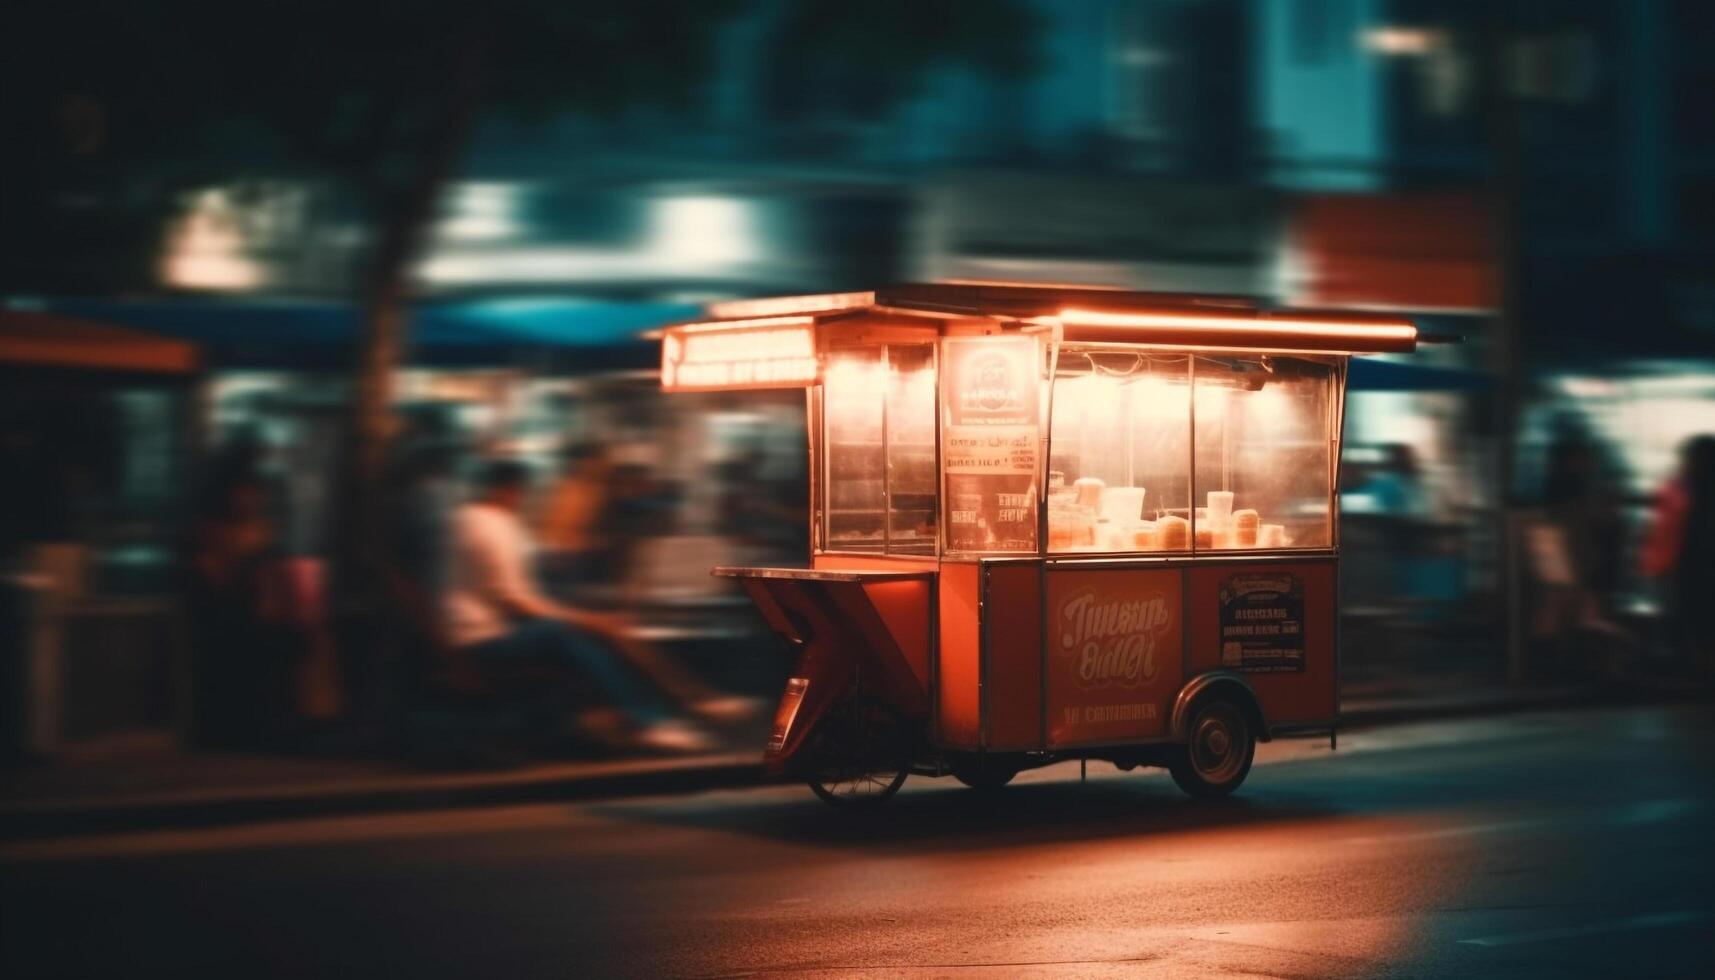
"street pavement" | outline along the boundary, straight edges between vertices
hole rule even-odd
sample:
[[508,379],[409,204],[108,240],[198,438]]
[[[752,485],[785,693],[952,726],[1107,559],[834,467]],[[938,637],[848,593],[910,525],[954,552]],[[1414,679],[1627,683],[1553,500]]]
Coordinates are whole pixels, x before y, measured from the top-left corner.
[[992,796],[916,776],[884,811],[857,817],[831,811],[802,787],[773,787],[679,796],[321,818],[98,836],[37,837],[0,843],[0,976],[111,975],[605,977],[1708,977],[1715,972],[1715,721],[1706,705],[1534,713],[1343,732],[1338,753],[1319,740],[1271,743],[1235,800],[1190,802],[1158,771],[1123,773],[1093,762],[1082,786],[1076,762],[1033,772]]

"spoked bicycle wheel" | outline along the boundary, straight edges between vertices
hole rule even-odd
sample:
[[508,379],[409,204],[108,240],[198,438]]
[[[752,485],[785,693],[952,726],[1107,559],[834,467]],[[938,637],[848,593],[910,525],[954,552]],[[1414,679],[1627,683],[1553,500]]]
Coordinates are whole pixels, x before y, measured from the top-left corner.
[[840,809],[859,810],[877,807],[897,792],[910,772],[913,746],[909,728],[904,719],[886,705],[868,698],[853,698],[835,707],[818,727],[809,746],[813,762],[808,783],[813,792],[827,803]]

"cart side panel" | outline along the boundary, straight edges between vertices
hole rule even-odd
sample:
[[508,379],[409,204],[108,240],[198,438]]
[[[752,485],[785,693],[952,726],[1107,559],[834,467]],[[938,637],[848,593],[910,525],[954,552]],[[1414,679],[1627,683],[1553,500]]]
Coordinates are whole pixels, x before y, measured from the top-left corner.
[[[831,614],[838,641],[859,666],[866,690],[882,697],[909,717],[922,718],[930,714],[926,672],[919,672],[909,659],[908,644],[921,642],[927,637],[911,637],[909,623],[917,620],[926,628],[931,587],[927,574],[922,579],[883,583],[833,582],[818,583],[809,593],[821,596],[823,608]],[[905,587],[885,593],[906,635],[899,634],[875,604],[872,590],[886,583]],[[914,614],[906,608],[915,601],[922,609]]]
[[984,747],[998,752],[1042,749],[1042,677],[1041,562],[996,562],[987,564],[983,608],[986,620],[983,638],[986,645],[982,690],[987,700]]
[[938,651],[939,741],[945,747],[975,749],[980,743],[980,689],[979,566],[974,562],[942,562],[940,571],[938,623],[939,637]]
[[929,662],[931,646],[930,626],[932,618],[930,604],[934,591],[931,579],[866,583],[863,589],[870,603],[885,625],[905,663],[909,667],[918,688],[925,692],[929,690]]
[[1084,568],[1050,566],[1046,581],[1048,736],[1050,749],[1161,738],[1166,732],[1171,702],[1182,683],[1183,571],[1178,568]]
[[1245,677],[1257,695],[1265,718],[1271,726],[1294,725],[1315,726],[1332,722],[1336,715],[1338,679],[1335,655],[1336,582],[1334,558],[1261,564],[1204,564],[1190,570],[1193,674],[1216,670],[1234,671]]

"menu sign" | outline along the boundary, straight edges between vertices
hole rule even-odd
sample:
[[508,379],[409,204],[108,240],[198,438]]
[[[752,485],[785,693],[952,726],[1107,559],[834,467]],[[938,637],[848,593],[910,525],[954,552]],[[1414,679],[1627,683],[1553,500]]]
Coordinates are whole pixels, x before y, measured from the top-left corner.
[[945,472],[948,509],[948,544],[951,549],[970,551],[1036,551],[1040,427],[1038,411],[1039,347],[1034,337],[951,338],[945,342],[946,419],[942,429],[942,461]]
[[740,322],[715,328],[683,327],[669,328],[664,332],[662,346],[662,385],[665,390],[682,391],[804,387],[816,381],[818,370],[813,322],[808,318],[783,318],[779,321]]
[[1296,575],[1280,572],[1231,575],[1224,580],[1219,592],[1221,659],[1223,666],[1234,669],[1267,672],[1295,672],[1304,670],[1304,592],[1302,579]]
[[1047,589],[1050,745],[1064,745],[1151,736],[1164,731],[1164,707],[1181,682],[1182,580],[1178,570],[1059,570],[1049,573]]

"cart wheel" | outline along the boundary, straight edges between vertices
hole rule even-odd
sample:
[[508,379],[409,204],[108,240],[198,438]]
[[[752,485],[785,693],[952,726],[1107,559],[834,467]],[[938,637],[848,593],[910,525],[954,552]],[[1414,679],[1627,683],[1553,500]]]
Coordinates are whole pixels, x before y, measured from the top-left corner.
[[1245,712],[1233,701],[1216,698],[1201,703],[1193,709],[1187,745],[1176,747],[1169,764],[1169,770],[1175,782],[1187,794],[1200,798],[1218,798],[1232,793],[1246,778],[1254,757],[1255,737]]
[[834,709],[818,726],[809,749],[814,762],[808,784],[818,797],[839,809],[861,810],[878,806],[896,793],[910,772],[913,746],[909,728],[904,719],[884,703],[866,699],[848,701]]
[[950,761],[949,768],[952,775],[967,787],[981,791],[992,791],[997,790],[1009,783],[1019,770],[1017,764],[1003,758],[994,756],[970,756],[957,758]]

